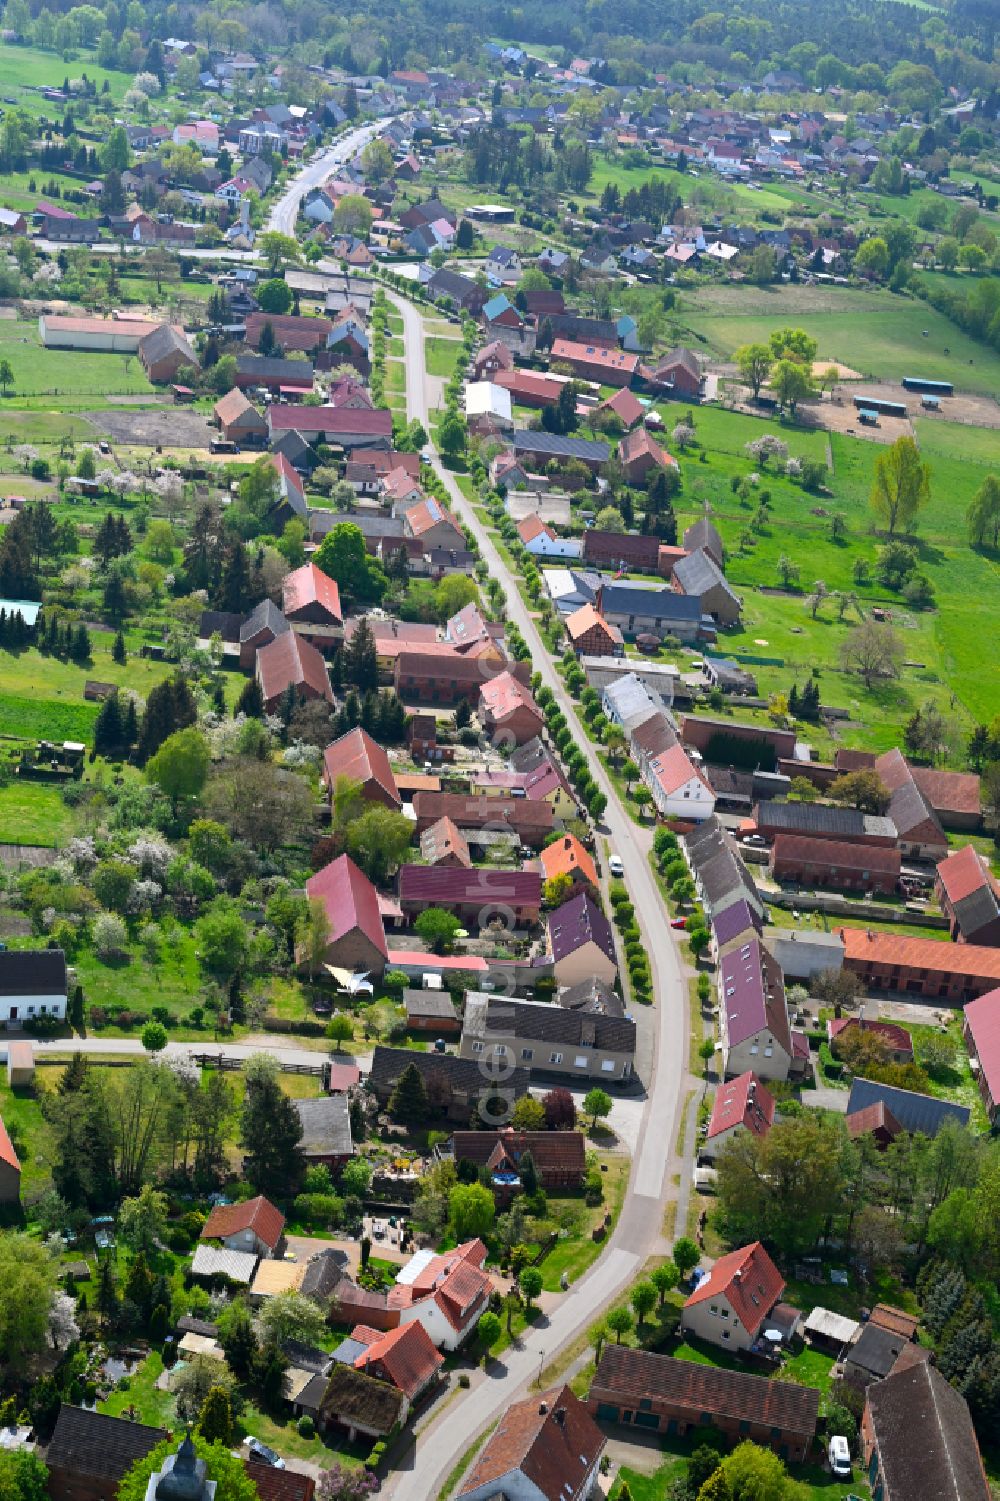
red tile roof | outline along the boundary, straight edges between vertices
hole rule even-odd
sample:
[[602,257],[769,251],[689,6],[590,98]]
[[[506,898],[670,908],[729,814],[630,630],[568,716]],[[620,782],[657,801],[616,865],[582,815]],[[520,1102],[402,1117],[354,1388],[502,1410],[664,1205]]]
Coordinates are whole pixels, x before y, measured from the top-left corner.
[[645,409],[634,393],[626,388],[622,388],[599,404],[598,410],[612,410],[629,429],[641,420],[645,413]]
[[854,1138],[872,1133],[877,1130],[884,1130],[893,1138],[901,1132],[902,1127],[884,1101],[877,1101],[847,1116],[846,1123],[849,1135]]
[[464,539],[460,523],[450,511],[434,498],[430,497],[415,504],[405,512],[405,520],[413,536],[419,537],[440,523],[447,523]]
[[467,868],[473,864],[467,842],[454,822],[450,817],[444,816],[424,831],[420,838],[421,855],[431,866],[453,854],[461,865]]
[[279,1209],[263,1196],[259,1196],[239,1204],[221,1205],[213,1208],[200,1233],[200,1239],[224,1239],[247,1229],[251,1229],[258,1238],[273,1251],[278,1244],[284,1230],[285,1218]]
[[992,1101],[1000,1102],[1000,988],[990,991],[965,1006],[964,1013],[965,1021],[982,1074],[986,1081]]
[[459,1497],[479,1492],[490,1495],[507,1494],[503,1479],[513,1472],[521,1472],[532,1489],[550,1501],[580,1501],[587,1494],[606,1439],[582,1403],[566,1385],[552,1388],[508,1407],[468,1472]]
[[331,321],[322,317],[306,317],[295,315],[279,315],[260,312],[253,312],[247,316],[245,341],[248,348],[254,349],[258,347],[264,326],[270,324],[276,340],[283,350],[296,350],[308,352],[325,343],[333,325]]
[[0,1161],[20,1172],[20,1163],[3,1120],[0,1117]]
[[914,781],[932,807],[939,815],[951,812],[977,816],[981,814],[981,786],[979,774],[969,772],[961,772],[913,767],[912,772]]
[[290,629],[257,651],[257,670],[265,704],[271,704],[278,700],[290,685],[300,689],[307,688],[330,703],[334,701],[326,665],[320,651]]
[[995,882],[985,861],[973,845],[968,844],[949,855],[937,864],[937,875],[950,902],[954,904],[961,901],[976,891],[984,887],[1000,888],[1000,883]]
[[[377,1377],[388,1380],[412,1400],[422,1391],[444,1362],[444,1358],[435,1347],[422,1323],[417,1320],[383,1334],[376,1333],[374,1339],[354,1363],[355,1367]],[[362,1326],[352,1331],[352,1338],[362,1338]],[[374,1331],[364,1330],[364,1335]]]
[[563,361],[588,365],[597,365],[606,370],[623,371],[634,375],[640,364],[639,356],[616,348],[607,348],[561,338],[557,338],[552,345],[551,358],[553,362]]
[[571,643],[580,639],[593,628],[600,628],[612,642],[622,639],[618,628],[609,624],[591,603],[586,603],[568,616],[564,624]]
[[254,1461],[246,1460],[244,1466],[262,1501],[312,1501],[315,1491],[316,1482],[312,1476],[288,1469],[280,1469]]
[[746,1127],[755,1136],[764,1137],[772,1126],[776,1107],[774,1098],[753,1072],[747,1072],[719,1086],[716,1093],[706,1138],[711,1139],[739,1125]]
[[517,523],[517,530],[521,540],[525,546],[543,534],[551,540],[555,540],[556,534],[552,527],[543,522],[537,514],[533,513],[525,517]]
[[332,790],[338,777],[344,776],[361,783],[375,782],[388,800],[398,808],[403,805],[388,757],[384,749],[362,727],[356,727],[329,745],[324,752],[323,784]]
[[993,979],[1000,985],[1000,949],[968,944],[956,944],[889,933],[853,928],[842,928],[840,932],[845,945],[845,961],[853,961],[862,965],[897,966],[947,975],[958,975],[976,979]]
[[677,461],[656,441],[645,427],[636,427],[624,437],[619,445],[619,457],[623,465],[628,465],[640,458],[648,456],[660,467],[677,466]]
[[479,705],[481,713],[487,714],[493,723],[499,724],[519,710],[526,709],[536,716],[541,727],[543,717],[529,689],[508,671],[504,671],[484,683],[480,691]]
[[[347,435],[392,437],[392,412],[382,409],[349,408],[343,407],[274,404],[268,408],[268,422],[271,430],[295,429],[305,434],[326,432]],[[370,458],[366,452],[365,463]]]
[[762,1244],[758,1241],[734,1251],[717,1260],[710,1273],[686,1301],[685,1308],[725,1296],[742,1325],[752,1337],[756,1335],[776,1302],[780,1299],[785,1287],[783,1278]]
[[287,575],[283,582],[283,611],[289,619],[294,612],[304,609],[316,603],[339,624],[343,618],[338,583],[310,561]]
[[329,944],[333,945],[357,927],[384,956],[388,953],[376,889],[349,856],[342,855],[312,876],[306,883],[307,897],[322,900],[330,922]]
[[774,842],[774,860],[777,865],[784,860],[811,862],[848,871],[863,870],[897,875],[901,867],[901,855],[898,849],[864,845],[847,840],[829,840],[800,835],[778,833]]
[[912,1038],[905,1028],[893,1023],[857,1017],[830,1019],[827,1024],[828,1036],[831,1043],[840,1037],[849,1029],[858,1028],[881,1038],[892,1051],[908,1054],[912,1059],[913,1051]]
[[399,894],[401,903],[426,902],[447,907],[451,904],[481,903],[483,909],[510,904],[516,908],[541,906],[541,877],[536,870],[482,869],[440,865],[404,864],[399,869]]
[[590,854],[574,834],[566,834],[545,847],[539,855],[545,880],[549,880],[560,874],[570,874],[577,870],[596,891],[599,884],[595,862]]

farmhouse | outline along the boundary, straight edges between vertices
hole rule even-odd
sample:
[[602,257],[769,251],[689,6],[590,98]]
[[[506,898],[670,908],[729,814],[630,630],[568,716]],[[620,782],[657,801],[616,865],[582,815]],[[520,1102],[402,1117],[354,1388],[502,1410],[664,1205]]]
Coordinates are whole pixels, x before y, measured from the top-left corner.
[[49,1471],[49,1492],[54,1501],[102,1501],[117,1494],[118,1486],[135,1464],[146,1457],[168,1437],[166,1430],[87,1409],[63,1404],[60,1408],[54,1431],[45,1454],[45,1461]]
[[861,1428],[862,1455],[874,1494],[884,1501],[907,1501],[916,1496],[934,1496],[939,1501],[989,1501],[991,1494],[966,1400],[928,1362],[921,1362],[890,1374],[867,1389]]
[[332,799],[338,778],[343,777],[360,785],[362,797],[397,811],[402,807],[402,802],[388,757],[384,749],[360,726],[347,732],[329,745],[324,752],[322,783]]
[[701,549],[705,550],[713,559],[719,568],[724,568],[725,558],[722,540],[718,530],[705,516],[685,529],[682,541],[685,549],[692,552]]
[[290,690],[298,700],[324,699],[332,704],[334,700],[325,661],[319,651],[305,639],[289,629],[257,652],[256,673],[267,712],[275,710]]
[[350,971],[382,973],[387,959],[387,949],[377,890],[349,856],[342,855],[309,878],[306,883],[307,896],[322,902],[330,925],[325,960],[328,965]]
[[758,1241],[720,1257],[684,1303],[681,1318],[681,1328],[714,1345],[744,1351],[751,1348],[784,1290],[785,1285],[780,1273],[761,1243]]
[[544,725],[544,716],[537,706],[529,689],[507,670],[484,682],[480,691],[478,709],[479,718],[484,731],[494,743],[522,745],[539,735]]
[[971,1059],[978,1065],[978,1085],[991,1125],[995,1126],[1000,1118],[1000,987],[965,1005],[963,1037]]
[[21,1029],[26,1022],[42,1015],[62,1020],[65,1016],[68,990],[66,959],[62,949],[38,949],[12,950],[5,948],[0,951],[0,1022],[8,1031]]
[[929,1137],[935,1136],[946,1120],[951,1120],[963,1127],[968,1125],[971,1113],[968,1107],[867,1079],[855,1078],[852,1084],[847,1106],[848,1118],[873,1105],[883,1104],[900,1128],[912,1134],[920,1133]]
[[466,997],[460,1057],[477,1060],[497,1077],[513,1058],[533,1072],[618,1081],[628,1080],[633,1072],[636,1041],[635,1023],[629,1018],[597,1015],[568,1010],[542,1002],[515,1000],[470,990]]
[[630,484],[645,485],[652,471],[668,468],[677,468],[676,460],[659,444],[645,426],[635,427],[624,436],[618,445],[617,456],[625,477]]
[[813,886],[893,894],[898,890],[902,858],[898,849],[878,847],[847,841],[779,833],[774,838],[769,865],[774,880],[793,882],[806,887]]
[[698,549],[677,560],[673,567],[671,577],[675,588],[685,595],[698,598],[703,612],[711,615],[718,625],[727,626],[739,624],[741,616],[741,602],[710,553],[703,549]]
[[621,630],[615,625],[611,625],[592,603],[584,603],[566,618],[565,627],[570,644],[577,655],[620,657],[624,655],[624,644]]
[[588,888],[596,895],[599,885],[597,871],[593,857],[574,834],[567,833],[544,848],[539,857],[543,876],[546,882],[564,874],[577,886]]
[[217,401],[213,408],[213,418],[223,438],[240,446],[257,447],[266,445],[268,429],[265,419],[237,386]]
[[733,1445],[745,1439],[774,1448],[782,1459],[800,1463],[808,1457],[817,1428],[819,1393],[816,1389],[758,1375],[681,1360],[653,1352],[610,1343],[605,1346],[588,1395],[588,1405],[595,1418],[673,1435],[695,1434],[707,1424],[723,1432]]
[[586,1146],[583,1134],[578,1131],[520,1131],[510,1127],[495,1130],[455,1131],[451,1143],[454,1162],[470,1161],[479,1169],[488,1168],[492,1174],[518,1175],[520,1164],[525,1154],[529,1153],[541,1184],[546,1190],[571,1189],[581,1186],[586,1168]]
[[608,920],[585,891],[581,891],[548,915],[549,950],[553,960],[555,978],[559,987],[576,985],[584,980],[595,977],[612,986],[617,978],[617,964],[613,934]]
[[540,462],[546,465],[552,462],[560,463],[575,461],[582,463],[595,474],[608,460],[610,455],[609,446],[603,442],[564,436],[538,431],[518,430],[513,433],[514,455],[529,462]]
[[193,347],[181,331],[167,323],[163,323],[141,340],[138,347],[138,354],[149,381],[153,384],[166,384],[177,380],[179,373],[186,368],[197,370],[199,366],[199,359]]
[[690,642],[698,638],[703,628],[703,612],[700,600],[676,593],[669,586],[647,587],[625,583],[612,582],[601,585],[595,603],[597,609],[608,623],[617,627],[627,639],[647,633],[662,638],[667,635],[674,635],[684,642]]
[[266,357],[248,353],[238,355],[236,361],[236,386],[241,389],[262,387],[276,394],[283,391],[295,395],[301,395],[313,389],[313,365],[307,360]]
[[413,798],[418,836],[442,817],[447,815],[469,839],[468,830],[511,831],[520,842],[539,849],[555,826],[553,807],[545,800],[533,801],[511,797],[469,795],[454,793],[418,791]]
[[660,393],[680,399],[699,400],[703,391],[703,379],[698,358],[691,350],[680,347],[667,354],[653,369],[643,369],[642,375],[645,382]]
[[644,781],[651,791],[655,807],[662,816],[700,822],[711,817],[715,808],[715,795],[705,775],[690,759],[682,746],[675,742],[662,750],[645,758],[640,755],[640,765]]
[[590,1414],[568,1386],[552,1388],[508,1406],[495,1429],[472,1464],[458,1494],[458,1501],[489,1501],[501,1497],[519,1501],[587,1501],[594,1492],[606,1440]]
[[265,327],[270,328],[275,343],[286,355],[290,350],[311,354],[325,347],[333,326],[331,321],[322,317],[310,317],[253,312],[247,316],[245,340],[248,349],[258,350]]
[[422,859],[430,866],[455,866],[469,868],[473,864],[467,840],[450,817],[445,816],[426,829],[420,836],[420,850]]
[[945,858],[937,866],[935,893],[948,922],[953,941],[1000,948],[1000,883],[993,876],[986,862],[973,845],[966,845]]
[[577,342],[567,338],[557,337],[553,343],[550,354],[553,363],[565,363],[572,367],[575,376],[604,385],[624,387],[630,386],[637,375],[640,362],[638,356],[614,347],[604,347],[596,344]]
[[[810,843],[820,841],[882,849],[894,849],[896,845],[896,827],[891,818],[865,814],[856,809],[823,804],[776,800],[757,803],[753,811],[753,823],[756,830],[769,843],[780,835],[798,836]],[[685,719],[683,726],[684,739],[688,740],[687,727],[690,719]]]
[[272,404],[268,409],[267,418],[271,440],[276,441],[284,431],[292,429],[302,434],[310,442],[324,442],[332,446],[338,446],[348,452],[391,449],[392,443],[392,413],[387,410],[350,407],[346,405],[305,406]]
[[617,533],[594,528],[586,531],[583,540],[583,560],[593,568],[625,569],[656,574],[658,567],[660,541],[658,537],[629,532]]
[[282,598],[283,612],[293,630],[311,644],[322,650],[343,639],[343,616],[337,583],[313,563],[307,563],[287,574],[282,584]]

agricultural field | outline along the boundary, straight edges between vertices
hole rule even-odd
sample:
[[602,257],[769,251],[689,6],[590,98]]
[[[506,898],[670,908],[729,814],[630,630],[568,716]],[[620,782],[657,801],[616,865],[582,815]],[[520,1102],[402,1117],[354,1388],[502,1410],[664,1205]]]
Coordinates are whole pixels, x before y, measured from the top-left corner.
[[128,394],[155,395],[136,356],[46,349],[40,342],[37,322],[2,319],[0,323],[0,357],[9,360],[14,372],[14,381],[0,410],[0,424],[4,424],[8,402],[23,397],[43,397],[55,399],[60,410],[93,404],[109,395]]
[[859,371],[864,376],[898,382],[905,375],[953,381],[957,389],[993,396],[1000,388],[1000,355],[969,337],[929,305],[888,291],[786,284],[769,287],[709,287],[683,292],[677,315],[703,343],[702,353],[726,360],[739,345],[766,340],[774,329],[790,324],[802,328],[819,342],[819,360],[836,360]]
[[98,66],[94,51],[79,49],[72,62],[66,62],[55,52],[27,46],[4,44],[0,49],[0,99],[7,104],[15,104],[30,114],[54,116],[60,111],[60,106],[46,101],[39,92],[45,87],[60,87],[64,78],[80,79],[84,73],[101,91],[106,80],[113,100],[119,101],[132,81],[132,75]]

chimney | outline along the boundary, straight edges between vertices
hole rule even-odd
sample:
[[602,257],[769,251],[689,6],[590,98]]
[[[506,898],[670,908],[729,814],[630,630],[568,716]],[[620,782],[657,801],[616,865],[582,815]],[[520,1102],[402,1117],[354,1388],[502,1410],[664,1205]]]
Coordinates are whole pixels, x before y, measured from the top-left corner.
[[539,1405],[539,1415],[545,1416],[548,1412],[548,1404],[543,1401]]
[[565,1426],[566,1411],[565,1407],[560,1407],[555,1409],[553,1415],[556,1423],[561,1427]]

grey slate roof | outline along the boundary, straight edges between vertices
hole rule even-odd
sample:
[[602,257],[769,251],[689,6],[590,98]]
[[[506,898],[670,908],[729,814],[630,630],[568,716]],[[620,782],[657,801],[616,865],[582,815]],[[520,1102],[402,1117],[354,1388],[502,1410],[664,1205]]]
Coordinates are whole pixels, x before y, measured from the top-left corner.
[[[480,1063],[474,1060],[462,1059],[450,1054],[426,1053],[377,1045],[374,1050],[369,1078],[376,1091],[389,1092],[406,1068],[412,1064],[427,1083],[439,1081],[474,1100],[493,1091],[489,1080],[484,1078]],[[527,1069],[518,1067],[504,1081],[504,1088],[510,1090],[516,1099],[529,1091],[530,1078]]]
[[349,1156],[353,1150],[349,1113],[349,1101],[346,1093],[337,1093],[319,1098],[293,1101],[303,1127],[301,1146],[306,1156]]
[[245,619],[240,629],[239,638],[241,642],[249,641],[260,632],[269,629],[276,637],[290,630],[290,625],[280,610],[269,598],[264,598]]
[[688,527],[685,531],[683,537],[683,546],[690,551],[701,549],[706,549],[716,556],[721,558],[723,554],[723,546],[721,537],[717,529],[708,519],[703,517]]
[[951,1119],[963,1126],[968,1126],[970,1115],[969,1107],[869,1080],[856,1077],[852,1084],[846,1113],[850,1115],[870,1105],[883,1102],[905,1131],[934,1136],[946,1120]]
[[625,583],[610,583],[602,586],[600,597],[600,609],[604,615],[623,615],[646,616],[661,620],[672,619],[688,621],[700,621],[702,614],[700,599],[676,593],[668,587],[648,589]]
[[889,818],[865,814],[856,809],[819,804],[773,800],[758,804],[754,816],[759,829],[765,834],[784,831],[831,836],[850,840],[865,835],[895,838],[897,831],[894,821]]
[[636,1023],[623,1015],[613,1016],[569,1010],[544,1002],[520,1001],[478,992],[468,992],[466,998],[465,1030],[477,1036],[513,1036],[519,1041],[533,1040],[619,1052],[634,1053],[636,1042]]
[[205,1277],[224,1276],[231,1281],[249,1286],[252,1281],[259,1257],[255,1254],[202,1244],[196,1248],[190,1268],[192,1275]]
[[887,1377],[902,1349],[908,1342],[904,1337],[871,1323],[866,1323],[858,1338],[846,1354],[846,1362],[877,1379]]
[[23,995],[65,995],[67,990],[67,973],[65,955],[61,949],[39,949],[11,950],[0,950],[0,996]]
[[737,596],[713,559],[704,549],[697,549],[674,563],[673,576],[681,586],[685,594],[701,596],[716,588],[721,588],[737,603]]
[[604,463],[608,460],[610,451],[607,443],[575,438],[538,431],[519,430],[514,432],[513,441],[515,452],[563,458],[577,458],[589,462]]
[[871,1421],[880,1461],[884,1501],[912,1501],[919,1497],[933,1497],[935,1501],[989,1501],[990,1493],[966,1400],[930,1365],[924,1362],[894,1374],[869,1389],[868,1402]]
[[574,986],[566,987],[557,992],[555,999],[557,1004],[567,1010],[580,1012],[590,1015],[603,1015],[611,1017],[623,1017],[625,1013],[624,1002],[615,990],[597,977],[592,977]]

